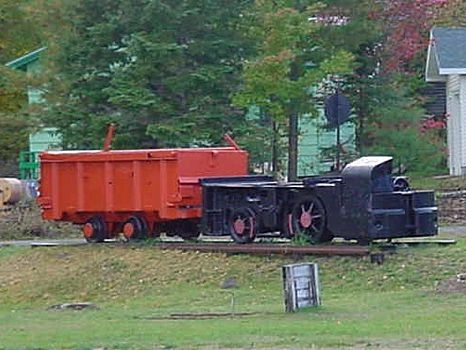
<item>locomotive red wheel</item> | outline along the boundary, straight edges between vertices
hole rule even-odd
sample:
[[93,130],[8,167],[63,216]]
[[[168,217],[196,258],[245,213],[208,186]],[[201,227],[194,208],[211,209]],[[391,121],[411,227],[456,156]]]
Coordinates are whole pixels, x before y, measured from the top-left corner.
[[128,240],[138,240],[146,237],[148,229],[147,228],[147,224],[144,218],[137,216],[132,216],[124,223],[123,228],[123,233],[124,237]]
[[90,243],[94,243],[103,242],[106,237],[106,228],[105,223],[102,218],[98,216],[94,216],[85,223],[83,227],[83,233],[86,241]]
[[312,243],[318,243],[331,240],[333,237],[326,227],[326,214],[325,209],[320,199],[312,195],[311,195],[298,199],[298,200],[290,204],[289,209],[286,213],[285,218],[285,236],[292,238],[301,235],[308,239]]
[[229,222],[229,226],[230,234],[234,241],[241,244],[248,243],[252,242],[255,238],[257,231],[256,215],[251,209],[247,208],[240,209],[234,210],[230,216]]

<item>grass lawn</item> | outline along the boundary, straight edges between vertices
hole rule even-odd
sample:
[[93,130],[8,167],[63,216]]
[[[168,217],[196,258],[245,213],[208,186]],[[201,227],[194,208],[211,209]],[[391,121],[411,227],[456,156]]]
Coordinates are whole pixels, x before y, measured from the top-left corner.
[[[311,257],[296,260],[279,256],[269,257],[162,251],[149,246],[92,245],[80,247],[30,248],[0,248],[0,349],[215,349],[219,348],[316,349],[348,348],[359,349],[466,349],[466,288],[450,293],[438,291],[439,284],[466,270],[466,238],[459,238],[457,245],[401,247],[396,254],[388,255],[383,265],[371,264],[368,258],[335,257],[331,258]],[[316,309],[305,309],[291,315],[284,312],[281,272],[281,265],[300,261],[311,261],[319,263],[323,305]],[[192,320],[174,320],[169,317],[176,313],[247,313],[251,314]],[[50,305],[77,301],[94,303],[98,308],[78,311],[48,309]],[[220,288],[222,281],[232,277],[237,280],[238,288],[227,290]]]

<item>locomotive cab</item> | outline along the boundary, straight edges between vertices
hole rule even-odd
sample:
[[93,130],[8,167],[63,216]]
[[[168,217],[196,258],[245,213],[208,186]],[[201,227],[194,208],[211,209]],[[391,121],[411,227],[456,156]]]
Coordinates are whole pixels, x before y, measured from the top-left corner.
[[[342,217],[340,229],[344,238],[357,239],[362,242],[368,242],[374,239],[437,235],[437,209],[435,203],[433,191],[411,191],[407,182],[403,177],[393,177],[392,172],[392,157],[373,156],[371,157],[363,157],[347,165],[342,172],[343,187],[341,213]],[[343,233],[345,230],[348,234]]]
[[257,234],[278,231],[285,237],[291,238],[298,235],[306,237],[313,243],[320,243],[329,241],[336,237],[357,240],[361,243],[368,243],[373,240],[401,237],[428,236],[437,234],[437,208],[435,204],[433,191],[410,191],[406,178],[392,176],[392,157],[373,156],[361,158],[347,165],[339,176],[319,176],[305,179],[301,182],[289,183],[280,183],[268,177],[257,177],[251,176],[202,179],[203,193],[203,225],[207,234],[214,235],[231,235],[236,242],[243,243],[251,242]]

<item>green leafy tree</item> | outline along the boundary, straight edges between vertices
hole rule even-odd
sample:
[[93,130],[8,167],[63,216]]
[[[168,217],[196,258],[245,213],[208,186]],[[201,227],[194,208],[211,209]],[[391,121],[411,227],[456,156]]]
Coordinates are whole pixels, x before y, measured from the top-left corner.
[[18,57],[36,48],[41,41],[41,36],[35,25],[34,18],[30,17],[29,6],[29,1],[25,0],[0,0],[0,31],[0,62],[5,63]]
[[237,90],[240,83],[241,63],[253,48],[253,41],[244,36],[240,21],[242,10],[249,5],[247,1],[216,1],[212,0],[169,2],[142,0],[81,0],[69,2],[63,17],[70,27],[61,40],[56,56],[56,74],[52,82],[48,99],[50,103],[45,121],[62,129],[66,147],[87,148],[100,147],[104,125],[111,121],[117,123],[119,130],[115,139],[114,147],[169,146],[179,146],[191,144],[214,144],[220,142],[223,133],[234,130],[244,117],[237,109],[231,106],[229,96]]
[[1,67],[0,70],[0,161],[5,162],[13,162],[18,158],[19,152],[27,147],[27,143],[30,123],[20,112],[27,105],[26,86],[24,83],[24,79],[21,74],[6,67]]
[[[23,71],[15,71],[4,65],[8,62],[38,47],[41,41],[41,37],[34,25],[34,21],[29,15],[27,1],[9,0],[0,0],[0,7],[0,48],[0,165],[0,175],[16,175],[13,169],[17,168],[16,161],[20,151],[26,149],[31,122],[24,111],[27,106],[27,90],[29,79]],[[4,164],[9,164],[9,169],[4,168]]]
[[251,17],[251,30],[250,34],[259,40],[259,54],[245,64],[244,77],[244,86],[241,92],[236,95],[234,101],[237,105],[246,108],[253,105],[258,107],[268,116],[272,119],[277,131],[281,134],[289,135],[288,170],[288,177],[292,180],[296,178],[297,172],[297,116],[306,113],[312,113],[316,101],[311,89],[330,76],[350,72],[352,57],[347,51],[336,49],[324,42],[324,38],[318,35],[320,28],[324,25],[315,17],[321,9],[320,5],[313,5],[313,1],[256,1]]

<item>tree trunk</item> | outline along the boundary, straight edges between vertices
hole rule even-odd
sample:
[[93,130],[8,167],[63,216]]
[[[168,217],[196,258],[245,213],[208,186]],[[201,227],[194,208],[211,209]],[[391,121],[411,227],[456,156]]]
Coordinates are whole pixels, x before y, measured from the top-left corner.
[[294,112],[289,114],[289,139],[288,162],[288,181],[296,181],[297,179],[298,141],[298,114]]
[[277,175],[280,169],[279,170],[278,151],[278,137],[279,139],[278,131],[278,127],[276,122],[272,121],[272,129],[273,133],[272,138],[273,136],[272,143],[272,171],[274,175]]

